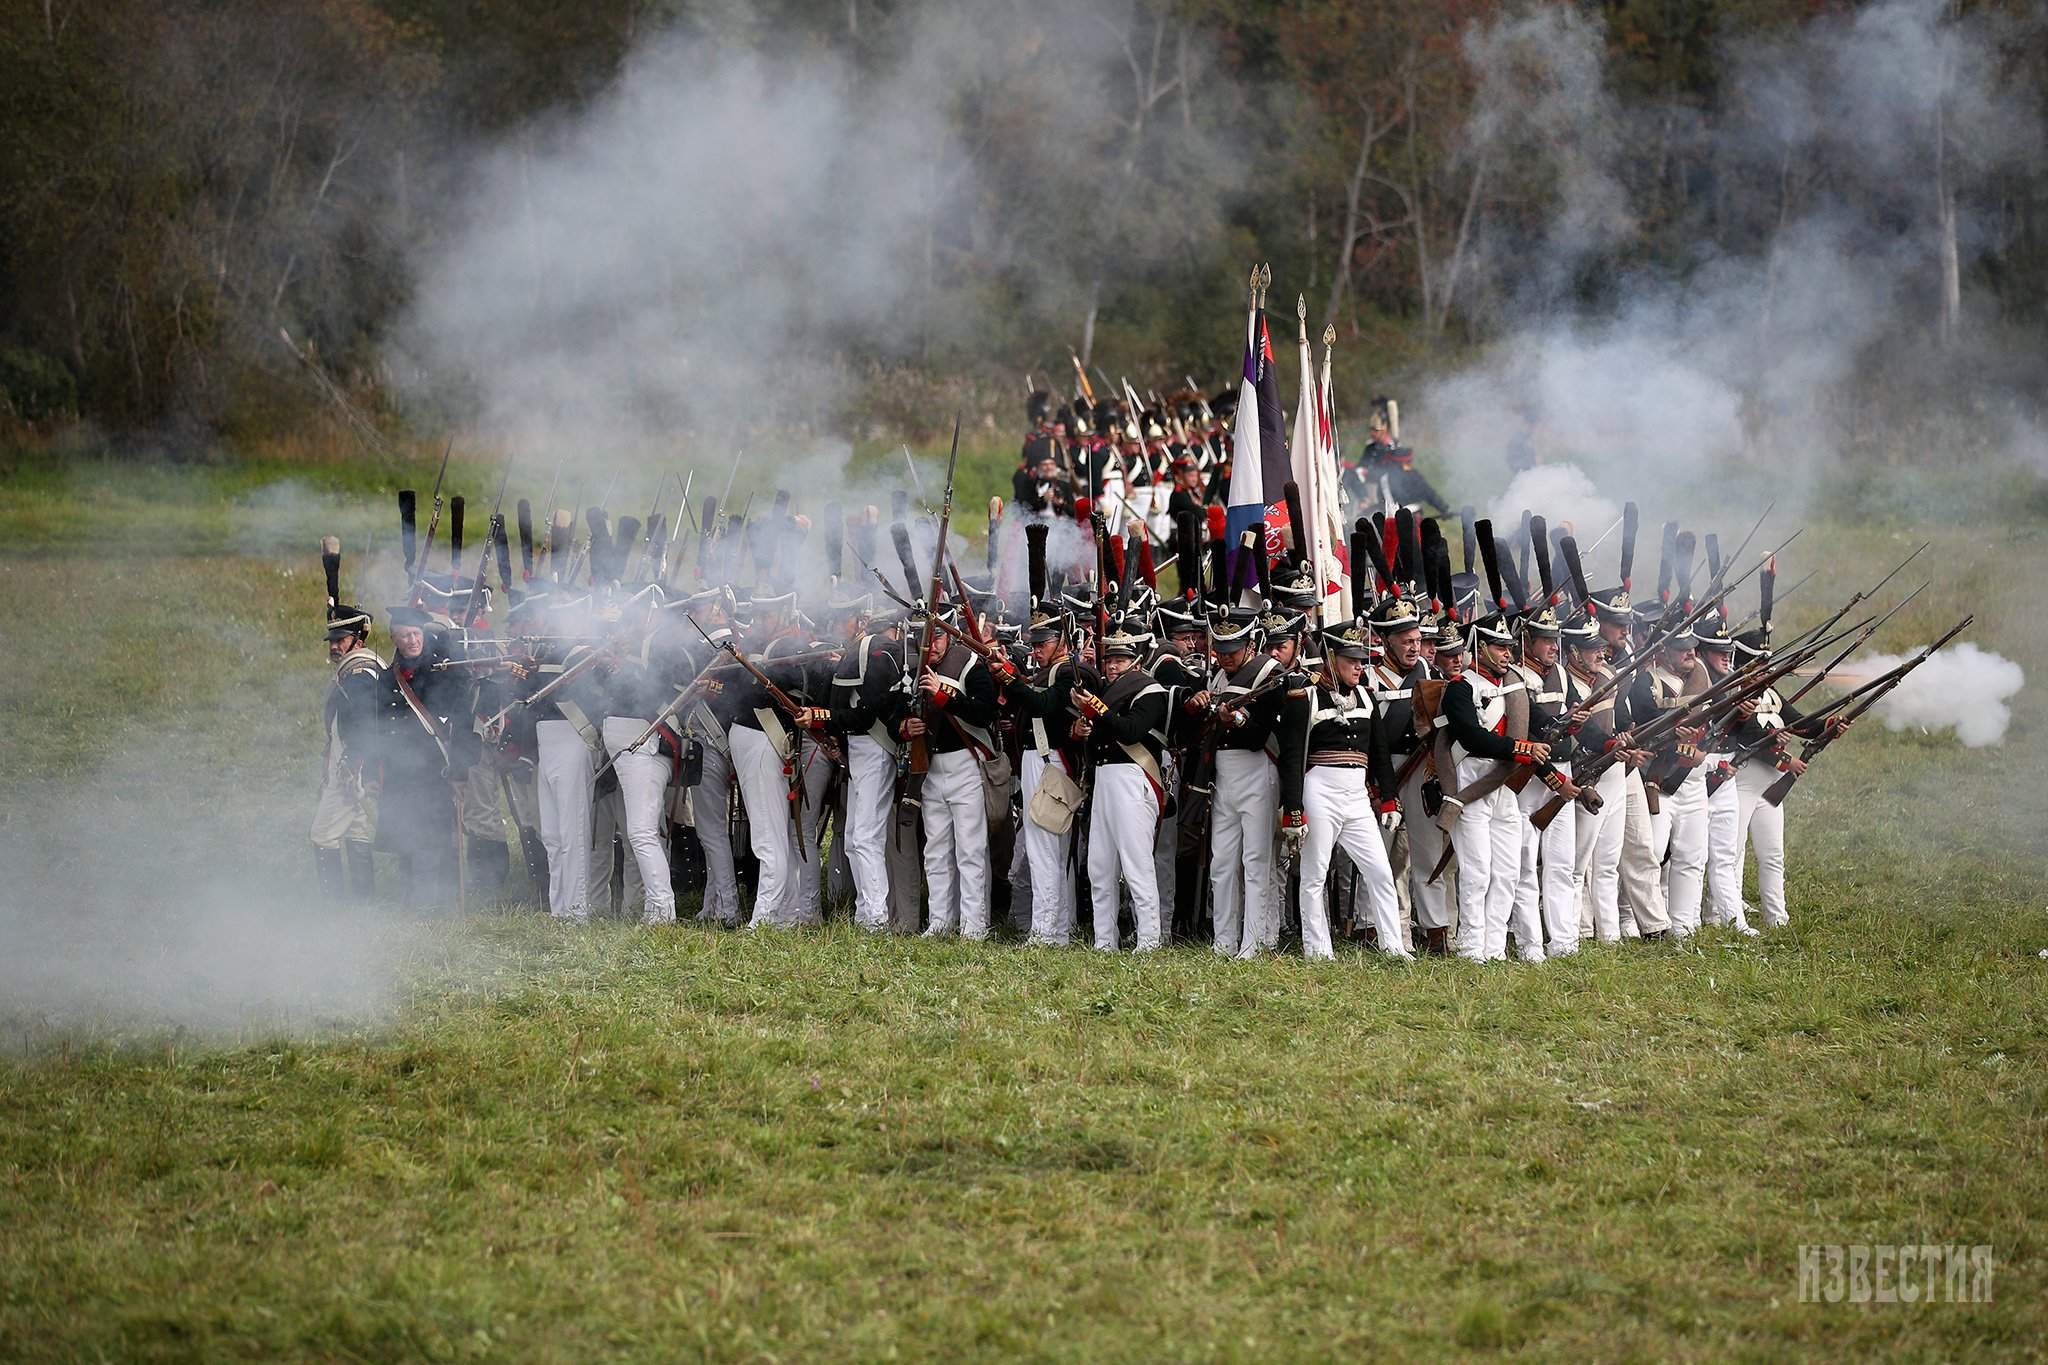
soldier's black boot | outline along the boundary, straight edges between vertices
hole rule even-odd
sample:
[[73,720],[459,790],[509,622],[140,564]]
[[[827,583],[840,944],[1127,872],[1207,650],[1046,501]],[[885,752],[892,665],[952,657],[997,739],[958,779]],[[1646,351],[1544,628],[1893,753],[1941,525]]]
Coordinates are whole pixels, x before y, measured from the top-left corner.
[[323,899],[332,904],[339,904],[346,899],[346,890],[342,849],[336,848],[326,848],[315,846],[316,875]]
[[519,833],[522,856],[530,885],[529,898],[546,910],[549,898],[549,871],[545,846],[538,830],[521,829]]
[[361,903],[369,901],[374,898],[375,884],[375,870],[371,843],[364,841],[350,841],[345,845],[348,872],[353,898]]
[[469,889],[480,899],[497,899],[503,892],[509,873],[509,850],[504,842],[496,840],[478,840],[468,843],[468,874],[470,881]]

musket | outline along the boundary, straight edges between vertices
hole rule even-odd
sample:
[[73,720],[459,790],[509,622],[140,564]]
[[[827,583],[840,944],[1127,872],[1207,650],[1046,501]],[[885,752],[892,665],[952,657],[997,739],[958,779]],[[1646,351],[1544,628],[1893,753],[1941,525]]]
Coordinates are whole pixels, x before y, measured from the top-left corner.
[[[1701,692],[1630,732],[1630,744],[1618,745],[1595,757],[1589,766],[1572,778],[1582,789],[1589,786],[1627,751],[1659,742],[1663,737],[1706,713],[1724,709],[1733,712],[1747,697],[1759,694],[1792,669],[1806,656],[1795,650],[1792,657],[1783,661],[1773,660],[1769,668],[1761,671],[1750,668],[1734,669]],[[1533,827],[1546,830],[1566,804],[1566,798],[1558,794],[1529,817]],[[1814,652],[1825,644],[1806,646]]]
[[[766,673],[741,652],[729,634],[724,642],[714,641],[692,615],[684,617],[713,648],[722,650],[761,685],[773,702],[787,713],[793,723],[804,709]],[[785,774],[789,781],[790,817],[801,828],[801,811],[804,804],[803,781],[795,757],[802,733],[800,728],[794,733],[791,757],[785,760]]]
[[671,556],[680,564],[681,556],[679,552],[682,539],[681,518],[687,517],[692,531],[697,531],[694,513],[690,506],[689,498],[694,479],[694,467],[683,478],[677,516],[669,522],[669,534],[663,545],[655,575],[656,580],[666,586],[671,575]]
[[656,490],[651,500],[649,513],[642,524],[643,534],[636,538],[635,543],[627,548],[621,563],[619,576],[622,582],[633,581],[632,569],[636,559],[644,548],[651,548],[651,538],[656,520],[659,515],[662,496],[671,473],[665,470],[658,478]]
[[1818,673],[1801,686],[1796,693],[1785,701],[1786,706],[1794,705],[1817,685],[1852,653],[1876,633],[1886,623],[1924,590],[1928,584],[1924,583],[1863,631],[1858,638]]
[[[1852,723],[1888,694],[1907,675],[1973,623],[1973,616],[1965,616],[1961,621],[1914,658],[1899,665],[1886,674],[1857,690],[1865,695],[1862,702],[1847,710],[1842,727],[1822,731],[1821,735],[1807,742],[1801,754],[1801,763],[1811,763]],[[1797,779],[1797,772],[1784,772],[1764,793],[1764,799],[1775,807],[1781,805]]]
[[1096,402],[1094,391],[1077,353],[1070,348],[1070,356],[1076,377],[1080,395],[1086,398],[1092,407]]
[[719,504],[722,508],[728,504],[734,479],[744,455],[743,447],[736,450],[732,467],[729,472],[727,481],[719,499]]
[[441,518],[443,504],[442,489],[446,471],[452,451],[454,437],[451,432],[436,480],[432,496],[432,506],[429,524],[415,564],[414,575],[408,587],[407,600],[411,601],[425,575],[430,558],[430,553]]
[[[619,756],[635,750],[682,709],[684,704],[694,697],[704,681],[716,672],[737,666],[730,660],[713,660],[659,712],[643,731],[598,769],[596,776],[600,778],[614,767]],[[807,662],[817,659],[837,656],[837,650],[817,650],[786,656],[777,662]]]
[[[1782,703],[1783,708],[1790,708],[1823,681],[1855,651],[1860,648],[1894,615],[1929,585],[1924,584],[1880,618],[1859,625],[1842,634],[1856,636],[1842,651],[1817,671],[1793,696]],[[1776,731],[1768,731],[1756,741],[1731,754],[1728,769],[1738,768],[1762,752],[1779,744],[1781,737]],[[1822,718],[1853,700],[1866,689],[1858,688],[1822,709],[1812,719]],[[1719,788],[1714,774],[1709,774],[1709,795]]]
[[[925,510],[929,511],[928,499],[912,454],[908,446],[905,444],[900,447],[905,458],[919,501],[927,506]],[[954,444],[957,451],[957,430]]]
[[1588,555],[1608,538],[1617,529],[1623,524],[1625,517],[1617,517],[1617,519],[1591,543],[1580,548],[1582,558]]
[[[1689,629],[1721,603],[1737,587],[1804,532],[1802,528],[1741,574],[1725,583],[1720,590],[1704,598],[1694,609],[1672,624],[1661,623],[1645,641],[1643,647],[1612,666],[1614,675],[1584,698],[1577,709],[1582,709],[1595,704],[1618,690],[1623,680],[1660,652],[1666,641]],[[1575,733],[1575,727],[1567,726],[1566,733]]]
[[606,649],[598,647],[583,659],[568,667],[558,676],[530,695],[510,702],[489,720],[484,723],[487,730],[501,723],[515,709],[524,709],[545,700],[561,687],[598,663],[610,657]]
[[[943,573],[953,500],[959,441],[960,417],[956,414],[937,536],[934,549],[934,561],[928,594],[925,627],[921,638],[916,681],[911,701],[920,720],[924,719],[927,708],[922,701],[924,683],[930,671],[931,642],[937,619],[939,597],[943,590]],[[929,766],[929,750],[923,736],[917,736],[908,745],[910,774],[921,776]]]
[[[958,641],[979,655],[985,663],[992,665],[999,658],[1007,662],[1007,657],[996,643],[979,638],[960,628],[941,619],[936,621],[937,629],[951,638]],[[894,590],[878,569],[868,565],[869,570],[879,582],[885,595],[907,611],[916,611],[915,607]]]
[[[541,505],[543,521],[548,525],[552,525],[554,496],[559,486],[560,477],[566,456],[557,461],[548,491]],[[542,539],[537,542],[537,550],[545,550],[548,541]]]
[[466,632],[474,620],[479,598],[482,592],[484,577],[496,540],[503,530],[502,503],[516,457],[515,453],[508,457],[487,526],[484,546],[469,596],[459,623],[461,629]]

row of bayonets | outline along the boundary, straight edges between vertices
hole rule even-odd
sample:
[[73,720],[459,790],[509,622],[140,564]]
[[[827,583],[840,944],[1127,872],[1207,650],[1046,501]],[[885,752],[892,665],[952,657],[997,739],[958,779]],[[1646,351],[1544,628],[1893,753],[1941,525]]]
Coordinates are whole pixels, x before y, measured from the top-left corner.
[[[572,495],[564,506],[555,503],[562,473],[560,463],[541,505],[544,524],[536,528],[533,503],[518,498],[513,521],[519,542],[521,585],[540,579],[556,584],[590,583],[653,582],[669,586],[682,562],[686,536],[696,535],[694,565],[700,581],[729,581],[735,569],[750,565],[757,579],[793,573],[796,548],[810,528],[810,518],[794,513],[791,492],[777,489],[769,515],[752,519],[753,494],[734,513],[730,489],[744,454],[736,455],[722,494],[690,504],[695,472],[662,474],[644,519],[626,514],[612,523],[607,508],[619,480],[615,473],[596,502],[586,507],[579,527]],[[441,531],[450,443],[436,476],[424,537],[420,534],[418,495],[412,488],[398,491],[401,543],[410,599],[433,569],[430,555]],[[502,506],[514,462],[508,459],[491,510],[484,544],[469,581],[469,597],[455,619],[466,628],[474,622],[493,556],[503,589],[513,589],[511,543]],[[838,502],[827,502],[822,509],[828,574],[836,581],[844,575],[842,559],[849,542],[864,564],[874,560],[881,511],[872,503],[847,516]],[[460,581],[466,510],[464,497],[446,499],[448,575]],[[910,495],[899,491],[892,496],[893,533],[906,539]],[[989,568],[994,571],[1002,499],[989,499]],[[679,488],[673,514],[663,510],[671,484]]]

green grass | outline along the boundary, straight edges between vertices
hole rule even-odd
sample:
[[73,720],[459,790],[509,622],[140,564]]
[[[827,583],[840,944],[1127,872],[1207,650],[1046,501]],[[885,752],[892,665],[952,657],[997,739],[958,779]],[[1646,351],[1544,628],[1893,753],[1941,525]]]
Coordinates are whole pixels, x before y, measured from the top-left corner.
[[[1555,1358],[2038,1357],[2048,1194],[2048,949],[2038,697],[2023,691],[2002,749],[1860,726],[1803,781],[1791,809],[1793,927],[1763,940],[1600,949],[1541,968],[1218,962],[1195,950],[1132,958],[869,939],[842,928],[802,936],[558,926],[513,907],[454,921],[311,907],[303,844],[317,744],[319,588],[299,494],[234,470],[175,476],[100,467],[89,520],[33,485],[0,501],[0,857],[21,922],[77,924],[110,981],[104,1018],[0,998],[0,1357],[12,1359],[777,1358],[1344,1358],[1514,1352]],[[385,987],[164,1022],[125,1010],[113,978],[134,969],[189,1002],[175,925],[200,889],[277,921],[318,951],[247,967],[250,988],[365,969]],[[1939,583],[1888,638],[1908,643],[1975,607],[1980,641],[2043,675],[2030,589],[2048,568],[2039,527],[1938,532]],[[1991,1242],[1999,1262],[1993,1303],[1826,1307],[1795,1301],[1802,1242]],[[1809,613],[1911,548],[1904,534],[1817,526],[1801,548],[1826,570],[1796,606]]]

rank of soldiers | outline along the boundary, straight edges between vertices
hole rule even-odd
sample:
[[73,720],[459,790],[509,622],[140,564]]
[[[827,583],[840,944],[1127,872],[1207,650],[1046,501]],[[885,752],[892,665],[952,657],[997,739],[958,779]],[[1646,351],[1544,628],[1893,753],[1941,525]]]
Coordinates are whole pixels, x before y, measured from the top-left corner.
[[[325,894],[370,898],[382,850],[394,895],[415,906],[528,897],[567,921],[608,914],[673,923],[680,891],[712,925],[815,926],[843,906],[863,929],[1145,950],[1187,941],[1246,958],[1297,940],[1305,957],[1329,958],[1341,936],[1389,955],[1538,960],[1599,942],[1786,923],[1784,799],[1806,766],[1935,647],[1845,689],[1830,675],[1889,618],[1859,611],[1881,583],[1791,640],[1774,641],[1775,556],[1664,524],[1655,594],[1635,595],[1636,506],[1619,519],[1619,582],[1592,588],[1574,529],[1529,513],[1511,534],[1442,504],[1398,440],[1398,408],[1376,403],[1373,441],[1342,477],[1352,530],[1340,553],[1349,584],[1317,581],[1295,516],[1271,555],[1262,524],[1228,544],[1215,503],[1228,471],[1223,414],[1191,387],[1148,408],[1033,396],[1012,507],[990,507],[988,573],[968,576],[952,556],[953,471],[936,511],[896,499],[883,563],[879,509],[824,505],[814,521],[784,492],[758,517],[688,498],[639,518],[516,503],[509,535],[501,490],[473,562],[464,564],[464,500],[399,494],[406,593],[386,614],[390,658],[375,650],[373,613],[341,601],[339,541],[323,544],[332,681],[327,696],[325,778],[311,836]],[[995,544],[1004,535],[1024,542],[1022,582],[999,582]],[[1058,564],[1047,545],[1059,524],[1093,552]],[[1744,904],[1743,865],[1755,850],[1761,906]]]

